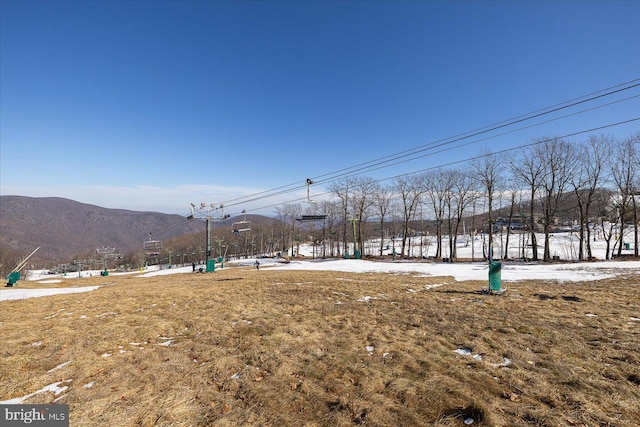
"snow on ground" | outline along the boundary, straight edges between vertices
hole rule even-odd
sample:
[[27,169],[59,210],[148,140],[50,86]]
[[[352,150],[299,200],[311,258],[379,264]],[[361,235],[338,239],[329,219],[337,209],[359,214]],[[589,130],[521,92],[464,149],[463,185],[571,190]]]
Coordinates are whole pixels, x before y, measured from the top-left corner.
[[[453,276],[457,281],[474,280],[488,280],[488,264],[479,262],[475,263],[445,263],[423,262],[380,262],[361,260],[349,260],[341,259],[337,260],[293,261],[289,263],[271,267],[271,269],[286,270],[295,270],[334,271],[362,273],[420,274],[426,276]],[[568,282],[597,280],[614,277],[620,274],[633,271],[640,272],[640,262],[608,262],[565,264],[523,263],[503,263],[501,271],[501,281],[542,280]]]
[[67,288],[52,288],[30,289],[23,289],[17,288],[0,290],[0,302],[4,301],[22,299],[47,296],[61,294],[68,294],[92,291],[99,288],[99,286],[91,286],[87,287]]
[[[450,276],[459,281],[471,280],[488,281],[488,266],[487,262],[462,263],[447,263],[431,261],[400,260],[374,261],[350,259],[319,259],[295,260],[284,264],[282,259],[266,258],[257,258],[261,269],[327,271],[362,273],[414,274],[426,276]],[[640,273],[640,261],[600,261],[589,263],[541,263],[507,262],[502,264],[501,279],[504,283],[522,280],[536,280],[568,282],[599,280],[630,273]],[[0,302],[3,301],[59,294],[91,291],[99,287],[22,289],[18,287],[0,289]],[[179,274],[193,274],[193,268],[190,264],[186,266],[161,266],[151,266],[129,272],[109,272],[110,275],[132,275],[141,279],[162,275]],[[577,242],[575,233],[558,233],[551,236],[551,253],[563,259],[571,259],[576,252]],[[27,272],[27,281],[44,284],[81,277],[94,277],[100,275],[100,270],[94,270],[70,273],[63,275],[50,275],[45,270]],[[462,258],[482,257],[482,238],[476,237],[473,241],[461,239],[458,243],[458,256]],[[415,257],[435,255],[435,248],[433,237],[413,238],[410,246]],[[255,267],[256,258],[250,258],[225,262],[225,268],[241,266]],[[605,259],[605,242],[601,239],[596,239],[592,244],[594,257]],[[397,241],[385,240],[384,255],[391,255],[394,248],[399,252],[400,248]],[[511,241],[509,253],[515,257],[520,251],[517,246],[523,244],[515,235]],[[313,246],[301,244],[298,252],[309,258],[313,255]],[[369,247],[368,252],[376,252],[380,245],[379,241],[366,242]],[[623,254],[630,254],[631,250],[623,250]],[[445,238],[444,247],[448,251],[448,245]],[[205,265],[196,265],[198,270]],[[216,264],[216,271],[221,267]]]

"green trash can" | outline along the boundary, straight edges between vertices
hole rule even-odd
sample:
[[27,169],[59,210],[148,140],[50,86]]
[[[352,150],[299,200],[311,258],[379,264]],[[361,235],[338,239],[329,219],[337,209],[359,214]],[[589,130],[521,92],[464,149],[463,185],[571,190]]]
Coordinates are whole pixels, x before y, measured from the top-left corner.
[[356,250],[354,256],[355,259],[361,259],[361,252],[360,250]]
[[495,261],[491,261],[489,265],[489,279],[490,291],[494,292],[501,290],[501,262]]
[[631,249],[630,244],[629,242],[625,242],[624,245],[625,250],[629,250]]
[[344,259],[349,259],[350,256],[348,251],[345,251],[344,255]]
[[215,260],[207,260],[206,265],[206,272],[214,272],[215,270]]

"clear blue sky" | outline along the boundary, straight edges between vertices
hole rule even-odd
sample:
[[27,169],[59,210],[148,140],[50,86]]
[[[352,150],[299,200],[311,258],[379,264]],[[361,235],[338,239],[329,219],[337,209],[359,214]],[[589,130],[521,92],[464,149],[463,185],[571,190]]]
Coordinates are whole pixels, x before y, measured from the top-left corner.
[[[190,202],[216,203],[296,182],[429,143],[622,83],[640,78],[640,1],[441,2],[431,1],[63,1],[0,0],[0,193],[30,196],[59,196],[111,208],[186,213]],[[366,174],[380,179],[474,156],[487,147],[495,151],[548,135],[562,135],[640,116],[640,103],[637,98],[615,105]],[[624,138],[640,127],[638,122],[606,131]],[[251,209],[295,198],[291,195],[236,207]],[[640,95],[637,87],[614,99]]]

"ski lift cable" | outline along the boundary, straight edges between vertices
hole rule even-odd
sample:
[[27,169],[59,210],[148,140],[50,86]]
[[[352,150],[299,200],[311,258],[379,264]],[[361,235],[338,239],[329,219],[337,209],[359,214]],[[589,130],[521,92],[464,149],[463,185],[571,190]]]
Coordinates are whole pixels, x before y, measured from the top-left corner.
[[[489,155],[501,154],[541,144],[549,141],[552,139],[543,139],[494,152],[487,154],[483,154],[459,160],[449,162],[414,171],[375,180],[375,182],[381,182],[395,179],[404,176],[413,175],[424,172],[471,161],[485,157]],[[640,120],[640,116],[634,118],[589,129],[575,132],[553,138],[567,138],[606,129]],[[254,212],[279,206],[288,203],[294,203],[307,200],[303,197],[290,200],[286,202],[281,202],[260,207],[249,210],[249,212]],[[323,193],[318,193],[317,196],[324,196],[329,195],[333,192],[328,191]]]
[[[401,159],[407,155],[397,157],[395,162],[391,163],[384,161],[370,166],[352,170],[345,173],[333,175],[315,182],[320,183],[324,183],[332,181],[344,176],[353,176],[356,172],[373,171],[433,155],[472,144],[513,133],[530,128],[562,119],[609,106],[618,103],[634,99],[640,97],[640,95],[636,95],[579,111],[537,123],[483,138],[448,147],[437,151],[428,153],[402,160]],[[261,194],[269,192],[256,193],[254,198],[244,200],[244,201],[231,204],[232,206],[260,200],[264,198],[272,197],[303,189],[305,186],[299,186],[286,190],[279,191],[270,195],[260,196]],[[445,146],[456,141],[452,141],[448,143],[443,143],[430,147],[433,149]]]
[[[344,171],[344,175],[363,169],[365,165],[378,165],[427,150],[433,147],[449,144],[486,133],[552,113],[624,91],[640,86],[639,78],[569,100],[541,109],[490,125],[439,140],[410,149],[358,164],[314,177],[314,179],[335,175]],[[224,203],[230,206],[259,200],[258,196],[270,197],[302,189],[295,182],[272,189],[256,193],[251,195],[228,200]],[[634,96],[617,102],[635,98]],[[590,108],[581,112],[591,111]],[[605,104],[610,105],[616,102]],[[330,178],[335,179],[336,175]]]
[[[640,82],[625,88],[619,89],[578,101],[587,96],[594,95],[604,91],[603,90],[542,109],[518,116],[489,125],[446,138],[435,141],[410,149],[359,164],[336,171],[337,172],[351,169],[386,159],[394,160],[398,156],[402,157],[426,150],[437,144],[436,146],[444,145],[496,130],[565,109],[607,96],[611,95],[640,86]],[[334,173],[328,173],[315,177],[316,179]],[[620,86],[616,84],[613,88]],[[630,81],[634,82],[640,79]],[[564,105],[570,102],[570,104]]]
[[[594,107],[574,113],[568,114],[564,116],[548,120],[498,134],[452,146],[444,148],[440,150],[428,153],[402,160],[398,160],[397,162],[382,165],[375,168],[367,169],[367,171],[373,171],[377,170],[422,158],[459,148],[498,137],[506,135],[537,126],[580,114],[582,113],[627,100],[640,97],[640,95],[636,95],[625,99],[612,102],[607,104]],[[320,181],[322,182],[329,181],[335,179],[335,177]],[[433,148],[437,148],[446,145],[442,144]]]
[[[458,145],[432,153],[428,153],[402,160],[400,159],[432,149],[446,146],[452,143],[461,141],[469,137],[460,138],[455,140],[434,144],[429,147],[411,153],[400,155],[388,160],[379,162],[370,166],[352,170],[348,172],[350,174],[354,172],[370,170],[378,170],[382,168],[391,166],[428,156],[475,143],[491,139],[537,126],[554,121],[580,114],[617,103],[640,97],[640,95],[635,95],[630,97],[605,104],[599,106],[593,107],[563,116],[508,131]],[[324,182],[335,179],[342,175],[337,175],[319,181]],[[385,166],[373,168],[372,167],[383,165]],[[388,163],[395,160],[399,160],[393,163]]]

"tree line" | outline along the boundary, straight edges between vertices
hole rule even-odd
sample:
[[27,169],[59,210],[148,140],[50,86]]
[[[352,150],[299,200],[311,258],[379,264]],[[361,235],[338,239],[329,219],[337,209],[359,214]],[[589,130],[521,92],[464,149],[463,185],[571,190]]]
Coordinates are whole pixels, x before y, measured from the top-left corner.
[[[331,182],[328,189],[332,197],[316,203],[288,203],[275,208],[275,219],[253,223],[251,232],[236,234],[227,226],[213,227],[212,257],[229,259],[266,255],[296,256],[301,242],[313,242],[315,257],[353,256],[357,250],[364,257],[383,256],[392,240],[395,255],[407,259],[415,253],[415,236],[421,245],[435,244],[435,258],[458,259],[457,249],[459,239],[472,240],[478,232],[489,241],[482,246],[481,259],[512,258],[507,249],[512,238],[523,241],[516,258],[549,261],[553,260],[549,238],[561,225],[571,226],[578,236],[577,259],[593,260],[592,242],[597,229],[598,237],[606,242],[606,258],[623,253],[623,233],[632,228],[634,256],[638,257],[638,203],[640,199],[640,131],[624,139],[606,135],[591,136],[581,142],[571,142],[555,137],[533,139],[524,149],[494,153],[487,151],[455,167],[442,167],[404,175],[382,182],[366,176],[350,176]],[[203,234],[176,237],[165,243],[165,248],[171,248],[171,264],[202,262],[205,254]],[[164,251],[161,259],[150,260],[139,250],[125,255],[120,262],[131,266],[169,262],[169,253]],[[301,215],[327,216],[321,222],[299,222]],[[498,231],[501,235],[499,248],[493,243]]]
[[[623,250],[622,237],[628,228],[633,228],[633,254],[638,257],[638,203],[640,196],[640,131],[622,140],[609,135],[599,135],[574,143],[555,137],[535,139],[520,151],[486,152],[454,168],[439,168],[396,177],[388,185],[365,176],[344,177],[330,184],[331,199],[313,204],[287,204],[277,208],[276,213],[281,224],[280,239],[283,251],[293,247],[301,234],[321,244],[322,256],[342,256],[353,244],[353,250],[361,250],[365,256],[382,255],[388,238],[398,239],[400,257],[410,257],[411,236],[424,232],[425,227],[435,235],[435,257],[457,258],[457,240],[475,231],[484,232],[489,240],[482,257],[494,259],[494,237],[498,229],[506,234],[502,244],[508,248],[510,238],[527,236],[527,241],[518,257],[551,262],[550,236],[561,224],[571,225],[577,231],[579,246],[576,257],[580,260],[594,259],[591,243],[595,227],[606,242],[608,260],[614,249],[620,256]],[[321,223],[306,224],[295,221],[302,214],[325,214],[327,219]],[[364,244],[376,236],[380,245],[374,249]],[[508,258],[507,250],[500,250],[501,257]],[[543,242],[538,242],[537,234],[543,236]]]

